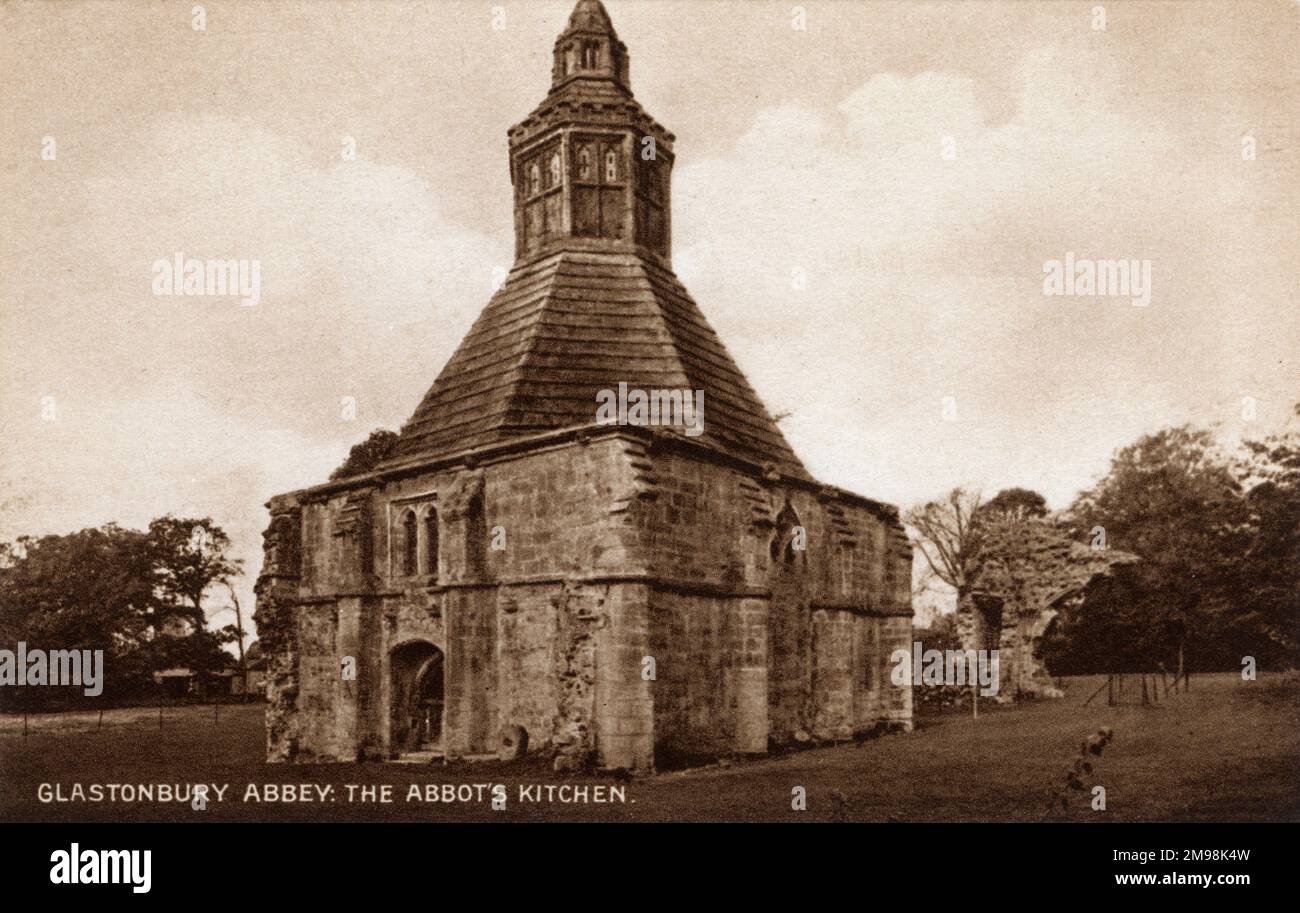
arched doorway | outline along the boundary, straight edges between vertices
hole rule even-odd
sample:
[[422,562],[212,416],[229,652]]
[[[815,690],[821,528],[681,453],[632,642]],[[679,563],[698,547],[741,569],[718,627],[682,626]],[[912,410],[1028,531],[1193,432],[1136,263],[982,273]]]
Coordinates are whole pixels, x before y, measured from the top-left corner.
[[411,751],[435,751],[441,749],[444,699],[444,655],[438,647],[425,641],[416,641],[401,645],[392,651],[390,703],[391,721],[391,747],[394,752]]

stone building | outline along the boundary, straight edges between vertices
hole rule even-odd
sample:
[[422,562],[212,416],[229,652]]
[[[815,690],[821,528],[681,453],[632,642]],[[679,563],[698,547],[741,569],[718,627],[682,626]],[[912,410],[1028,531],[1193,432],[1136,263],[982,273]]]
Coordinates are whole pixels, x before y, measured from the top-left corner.
[[1019,518],[1014,521],[991,524],[984,549],[988,553],[970,597],[958,605],[957,627],[963,650],[999,650],[999,690],[997,701],[1007,702],[1026,697],[1062,697],[1041,658],[1040,642],[1063,609],[1083,603],[1092,584],[1139,560],[1135,555],[1113,548],[1094,548],[1077,541],[1047,518]]
[[[467,758],[526,750],[554,756],[557,768],[651,769],[696,758],[767,751],[772,744],[853,738],[880,727],[911,728],[911,689],[891,684],[890,654],[911,644],[911,551],[894,508],[813,480],[672,270],[670,184],[675,138],[640,107],[630,89],[628,53],[599,0],[581,0],[556,43],[551,91],[533,113],[508,132],[517,261],[376,470],[273,498],[258,597],[257,625],[269,658],[268,756],[272,760],[355,760],[419,752]],[[642,423],[634,408],[622,425],[597,416],[602,391],[703,391],[703,425]]]

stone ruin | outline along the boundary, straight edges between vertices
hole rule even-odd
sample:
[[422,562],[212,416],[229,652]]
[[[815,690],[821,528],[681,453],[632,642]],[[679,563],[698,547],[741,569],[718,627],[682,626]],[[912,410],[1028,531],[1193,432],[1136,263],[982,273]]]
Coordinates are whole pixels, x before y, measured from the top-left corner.
[[1041,640],[1063,609],[1081,604],[1091,583],[1117,566],[1138,561],[1135,555],[1109,548],[1095,548],[1076,541],[1049,519],[1028,517],[990,523],[982,548],[983,558],[976,585],[957,608],[957,627],[963,650],[999,650],[1000,689],[996,700],[1003,703],[1023,697],[1062,697],[1038,654]]

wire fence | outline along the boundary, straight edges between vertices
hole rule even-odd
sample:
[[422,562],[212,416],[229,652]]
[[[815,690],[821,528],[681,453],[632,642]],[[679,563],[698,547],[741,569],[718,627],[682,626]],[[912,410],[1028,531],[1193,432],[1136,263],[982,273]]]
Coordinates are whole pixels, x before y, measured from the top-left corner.
[[1162,668],[1155,672],[1121,673],[1109,673],[1103,683],[1082,703],[1087,707],[1105,691],[1107,706],[1152,706],[1170,699],[1171,694],[1176,695],[1190,688],[1190,674],[1185,672],[1181,677]]

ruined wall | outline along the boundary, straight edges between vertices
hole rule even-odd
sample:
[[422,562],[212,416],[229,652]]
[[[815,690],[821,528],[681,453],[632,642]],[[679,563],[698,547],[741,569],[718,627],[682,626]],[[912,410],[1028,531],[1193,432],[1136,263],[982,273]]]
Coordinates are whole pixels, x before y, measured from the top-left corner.
[[1063,692],[1056,688],[1036,651],[1040,639],[1065,602],[1081,599],[1091,582],[1117,567],[1137,562],[1137,556],[1116,549],[1094,548],[1074,540],[1050,518],[1009,517],[990,521],[985,533],[984,562],[970,596],[958,603],[958,632],[965,649],[999,649],[999,691],[996,700],[1006,702],[1021,697],[1061,697]]
[[299,504],[293,496],[283,496],[268,503],[271,515],[268,527],[264,534],[264,565],[255,587],[256,605],[254,618],[267,662],[266,692],[267,702],[266,718],[267,758],[271,761],[291,760],[297,754],[298,732],[296,712],[299,682],[299,663],[297,605],[301,570],[301,518]]

